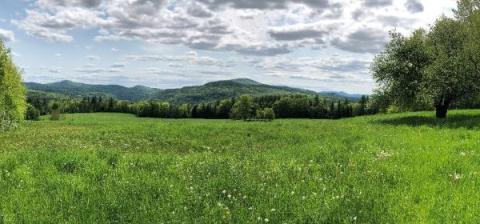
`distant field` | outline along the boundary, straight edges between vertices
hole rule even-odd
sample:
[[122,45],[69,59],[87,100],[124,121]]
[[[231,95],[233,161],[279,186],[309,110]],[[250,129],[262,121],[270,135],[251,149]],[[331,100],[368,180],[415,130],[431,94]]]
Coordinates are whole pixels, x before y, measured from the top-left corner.
[[262,223],[448,223],[457,222],[480,223],[480,110],[452,111],[448,121],[438,121],[433,118],[433,112],[374,116],[340,120],[277,120],[271,123],[222,120],[178,120],[142,119],[120,114],[86,114],[68,115],[64,120],[27,123],[17,130],[0,134],[0,223]]

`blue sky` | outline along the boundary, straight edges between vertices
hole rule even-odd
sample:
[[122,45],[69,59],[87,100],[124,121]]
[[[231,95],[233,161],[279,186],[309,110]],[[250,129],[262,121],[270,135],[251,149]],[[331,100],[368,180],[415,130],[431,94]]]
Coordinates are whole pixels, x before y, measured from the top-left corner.
[[368,69],[372,60],[388,40],[388,31],[395,30],[406,34],[419,27],[427,28],[441,15],[450,16],[456,0],[249,0],[2,0],[0,11],[0,36],[12,50],[16,62],[24,71],[24,80],[44,83],[67,80],[96,84],[144,85],[163,89],[202,84],[210,81],[237,78],[249,78],[269,84],[284,85],[320,91],[343,91],[351,93],[371,93],[375,86]]

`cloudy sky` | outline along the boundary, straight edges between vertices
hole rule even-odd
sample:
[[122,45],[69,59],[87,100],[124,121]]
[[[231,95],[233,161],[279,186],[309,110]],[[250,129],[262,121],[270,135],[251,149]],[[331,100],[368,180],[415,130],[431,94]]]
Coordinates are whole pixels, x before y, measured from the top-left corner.
[[16,62],[24,71],[24,80],[44,83],[63,80],[70,80],[96,84],[145,85],[162,89],[201,84],[210,81],[245,77],[269,84],[284,85],[320,91],[343,91],[351,93],[370,93],[375,86],[368,69],[374,55],[380,51],[388,38],[388,31],[396,30],[406,34],[416,28],[429,26],[440,15],[450,15],[456,0],[203,0],[1,0],[0,15],[0,36],[12,50]]

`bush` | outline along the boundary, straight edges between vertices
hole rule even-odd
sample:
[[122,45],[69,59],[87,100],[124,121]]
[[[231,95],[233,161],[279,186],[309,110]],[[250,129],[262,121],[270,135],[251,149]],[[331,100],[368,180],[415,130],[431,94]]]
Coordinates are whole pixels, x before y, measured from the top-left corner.
[[27,110],[25,118],[27,120],[31,120],[38,121],[40,118],[40,111],[32,105],[28,104],[27,106]]

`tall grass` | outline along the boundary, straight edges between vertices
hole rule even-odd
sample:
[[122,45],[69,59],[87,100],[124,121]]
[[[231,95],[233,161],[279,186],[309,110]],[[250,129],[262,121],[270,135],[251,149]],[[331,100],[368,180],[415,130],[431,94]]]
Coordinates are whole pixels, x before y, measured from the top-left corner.
[[29,123],[15,130],[0,135],[0,223],[270,223],[419,223],[458,222],[479,223],[480,201],[479,185],[480,152],[479,111],[454,111],[448,121],[438,121],[432,118],[430,113],[417,113],[364,117],[334,121],[330,120],[279,120],[265,123],[218,120],[178,120],[140,119],[129,115],[109,114],[84,114],[70,115],[59,121],[44,121]]

